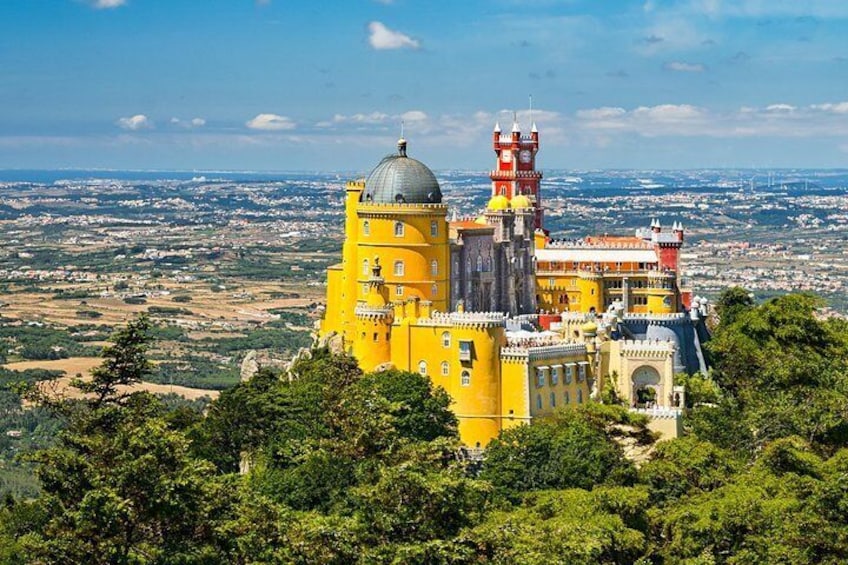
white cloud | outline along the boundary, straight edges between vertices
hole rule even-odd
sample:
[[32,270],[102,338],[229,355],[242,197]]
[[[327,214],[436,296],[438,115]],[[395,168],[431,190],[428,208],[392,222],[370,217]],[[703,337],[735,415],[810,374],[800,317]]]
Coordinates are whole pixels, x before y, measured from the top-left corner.
[[702,72],[706,70],[706,68],[703,64],[697,63],[690,63],[678,61],[673,61],[665,64],[663,69],[678,72]]
[[263,113],[258,115],[246,122],[246,126],[251,129],[266,131],[273,131],[290,130],[295,129],[296,123],[287,117],[269,113]]
[[206,120],[203,118],[197,117],[190,120],[182,120],[176,117],[172,117],[170,121],[172,125],[188,129],[202,127],[206,125]]
[[601,107],[593,109],[581,110],[576,112],[577,117],[581,119],[596,120],[601,120],[620,117],[626,114],[626,110],[619,107]]
[[153,122],[146,116],[142,114],[138,114],[130,117],[123,117],[118,119],[117,124],[120,127],[127,130],[135,131],[153,128]]
[[400,116],[403,121],[410,122],[423,121],[429,119],[426,113],[422,111],[418,110],[412,110],[404,113]]
[[98,9],[110,9],[119,7],[123,6],[127,4],[127,0],[90,0],[90,4],[93,8]]
[[845,102],[833,103],[815,104],[811,106],[812,109],[837,114],[848,114],[848,101]]
[[403,33],[389,29],[382,23],[378,21],[373,21],[368,24],[369,34],[369,43],[371,47],[377,50],[386,50],[407,48],[416,49],[420,47],[420,43],[416,40]]
[[785,112],[790,113],[795,111],[797,107],[783,103],[778,104],[771,104],[764,109],[768,112]]

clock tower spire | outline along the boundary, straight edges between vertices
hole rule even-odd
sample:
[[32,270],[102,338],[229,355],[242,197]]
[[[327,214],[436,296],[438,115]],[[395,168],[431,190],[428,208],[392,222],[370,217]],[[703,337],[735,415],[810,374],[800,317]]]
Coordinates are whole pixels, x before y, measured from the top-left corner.
[[502,134],[500,125],[496,124],[493,133],[493,148],[496,154],[496,168],[489,173],[492,184],[492,196],[501,195],[511,199],[520,194],[525,195],[534,206],[534,229],[542,229],[543,211],[541,204],[540,183],[543,174],[535,169],[535,161],[539,146],[539,135],[534,121],[531,126],[531,135],[522,135],[517,119],[514,117],[512,131],[508,134]]

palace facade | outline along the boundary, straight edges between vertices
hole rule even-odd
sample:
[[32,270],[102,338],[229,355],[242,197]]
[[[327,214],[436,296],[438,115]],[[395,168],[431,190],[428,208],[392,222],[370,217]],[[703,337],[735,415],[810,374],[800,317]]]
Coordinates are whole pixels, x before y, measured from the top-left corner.
[[389,368],[419,372],[450,393],[464,444],[482,448],[503,429],[529,422],[560,407],[585,403],[605,386],[613,386],[630,406],[653,415],[656,429],[675,436],[685,390],[674,386],[673,374],[705,369],[699,343],[708,337],[703,322],[707,306],[680,288],[679,251],[683,243],[683,227],[676,223],[669,234],[654,220],[650,230],[628,237],[587,238],[578,242],[553,242],[544,229],[540,189],[541,173],[534,168],[540,139],[535,125],[523,136],[516,122],[507,136],[496,126],[492,137],[498,165],[491,173],[492,196],[483,214],[449,222],[438,180],[426,165],[408,156],[406,140],[399,140],[397,153],[385,157],[364,180],[346,183],[345,232],[341,263],[328,268],[327,304],[318,335],[323,342],[354,355],[365,372]]

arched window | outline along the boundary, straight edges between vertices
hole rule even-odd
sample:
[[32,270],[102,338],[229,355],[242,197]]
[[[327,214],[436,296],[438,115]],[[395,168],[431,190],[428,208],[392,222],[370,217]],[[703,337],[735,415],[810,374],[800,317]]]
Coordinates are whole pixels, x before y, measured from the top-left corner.
[[370,273],[370,269],[369,260],[364,258],[363,263],[363,274],[365,275],[369,275]]
[[435,277],[436,276],[438,275],[438,261],[434,259],[431,263],[431,275]]
[[399,260],[398,260],[394,262],[394,275],[398,277],[404,276],[404,272],[405,270],[403,261]]
[[444,331],[441,336],[442,340],[442,344],[444,348],[449,348],[451,344],[451,337],[449,332],[448,331]]
[[556,406],[556,397],[554,392],[551,392],[550,395],[550,404],[552,408],[555,408]]
[[476,262],[476,271],[478,272],[482,272],[483,268],[483,261],[482,256],[478,256]]
[[564,394],[564,404],[568,405],[570,402],[570,395],[568,391],[567,390]]
[[370,224],[368,220],[363,221],[363,235],[368,236],[370,235]]
[[403,296],[404,294],[404,289],[403,285],[397,285],[395,291],[396,296]]
[[394,235],[397,237],[403,237],[404,235],[404,224],[401,222],[395,222],[394,227]]
[[433,219],[430,223],[430,229],[431,237],[437,237],[438,235],[438,222],[434,220]]
[[577,392],[577,403],[582,405],[583,399],[582,389],[578,389]]
[[540,410],[542,409],[542,399],[541,394],[537,394],[536,401],[537,409]]
[[448,362],[444,360],[441,364],[441,375],[444,376],[449,376],[450,370],[450,366]]
[[431,287],[431,294],[434,298],[435,297],[438,295],[438,285],[434,283]]
[[421,360],[418,365],[418,370],[421,375],[426,376],[427,374],[427,365],[426,361],[422,360]]
[[467,370],[463,370],[461,374],[461,386],[470,386],[471,381],[471,377],[469,372]]

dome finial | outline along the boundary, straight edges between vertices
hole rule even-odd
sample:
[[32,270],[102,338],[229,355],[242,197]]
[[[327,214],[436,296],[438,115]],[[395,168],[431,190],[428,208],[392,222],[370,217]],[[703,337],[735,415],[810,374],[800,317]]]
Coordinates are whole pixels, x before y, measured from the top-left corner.
[[401,122],[401,128],[400,137],[398,141],[398,154],[401,156],[406,157],[407,155],[406,149],[407,143],[404,137],[404,127],[405,123],[403,119]]

